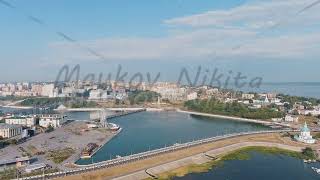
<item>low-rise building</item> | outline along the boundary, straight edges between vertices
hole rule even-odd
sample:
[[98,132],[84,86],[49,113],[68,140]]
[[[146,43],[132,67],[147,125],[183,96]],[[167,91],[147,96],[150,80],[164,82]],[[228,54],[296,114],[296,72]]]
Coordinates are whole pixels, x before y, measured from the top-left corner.
[[280,122],[284,119],[282,118],[272,118],[271,120],[274,122]]
[[314,144],[315,142],[315,138],[314,140],[310,133],[310,130],[307,125],[305,121],[305,123],[304,125],[301,129],[301,130],[300,134],[295,136],[294,138],[298,141],[309,144]]
[[31,172],[46,168],[48,166],[44,163],[40,163],[36,164],[28,165],[25,169],[25,170],[27,173],[31,173]]
[[61,127],[66,121],[66,117],[60,114],[47,114],[45,115],[40,115],[39,118],[39,125],[42,127],[49,128],[47,127],[52,126],[54,128]]
[[160,94],[162,99],[168,99],[170,101],[180,101],[185,100],[187,95],[186,88],[172,88],[162,87],[158,87],[156,88],[152,88],[152,91],[156,92]]
[[89,94],[89,98],[87,99],[92,100],[100,100],[103,92],[103,90],[99,89],[97,90],[91,90]]
[[44,86],[43,84],[41,91],[41,95],[47,97],[53,97],[54,93],[54,84],[45,84]]
[[22,131],[22,127],[18,125],[6,124],[0,124],[0,137],[5,138],[9,138],[14,137],[20,135]]
[[206,89],[206,94],[209,96],[215,95],[215,94],[219,93],[219,92],[218,88],[212,88],[207,90]]
[[20,125],[22,126],[31,127],[35,125],[36,124],[36,120],[35,117],[17,117],[13,116],[13,117],[6,118],[5,121],[6,124]]
[[194,100],[198,98],[198,96],[197,92],[193,92],[187,95],[187,100]]
[[248,93],[243,93],[242,95],[242,99],[252,99],[256,96],[254,94]]
[[298,122],[299,117],[297,116],[290,115],[286,115],[284,120],[287,122]]
[[299,112],[298,110],[299,114],[308,115],[316,116],[320,115],[320,109],[313,109],[311,110],[301,110]]
[[23,167],[30,164],[30,161],[34,160],[27,156],[23,157],[18,157],[7,159],[0,159],[0,171],[10,168],[14,167],[18,168]]

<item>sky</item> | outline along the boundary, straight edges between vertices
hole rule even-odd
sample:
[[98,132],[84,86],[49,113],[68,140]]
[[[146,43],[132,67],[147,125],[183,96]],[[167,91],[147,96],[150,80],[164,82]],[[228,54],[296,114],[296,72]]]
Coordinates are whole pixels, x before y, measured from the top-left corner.
[[94,0],[90,1],[76,0],[57,0],[53,1],[33,0],[0,0],[0,81],[4,82],[15,81],[53,81],[62,67],[67,64],[70,68],[80,64],[82,77],[89,73],[97,74],[101,73],[106,74],[111,73],[116,76],[117,68],[121,65],[123,71],[132,75],[140,71],[145,76],[147,72],[154,76],[160,72],[160,80],[177,81],[182,68],[186,68],[192,77],[200,65],[202,74],[210,74],[217,68],[221,74],[232,75],[239,72],[249,78],[260,77],[269,82],[319,82],[320,72],[319,50],[320,42],[320,4],[315,0],[228,0],[221,1],[213,0],[163,0],[159,1],[141,0],[137,1],[121,0]]

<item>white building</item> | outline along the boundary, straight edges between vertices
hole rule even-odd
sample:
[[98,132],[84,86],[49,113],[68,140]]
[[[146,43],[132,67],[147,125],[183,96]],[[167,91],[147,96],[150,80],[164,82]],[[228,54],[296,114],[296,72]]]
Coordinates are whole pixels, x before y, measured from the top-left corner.
[[91,90],[89,94],[89,98],[87,99],[92,100],[100,100],[102,96],[103,90],[99,89],[97,90]]
[[48,114],[46,115],[40,115],[39,118],[39,125],[42,127],[48,128],[50,125],[54,128],[61,127],[66,121],[66,117],[62,115],[58,114]]
[[206,90],[206,94],[210,96],[214,95],[215,94],[219,93],[219,90],[217,88],[214,88]]
[[31,127],[35,125],[36,124],[36,120],[35,117],[8,117],[10,118],[6,118],[5,121],[6,124],[20,125],[22,126]]
[[54,97],[54,84],[46,84],[42,86],[41,92],[41,96],[52,97]]
[[18,125],[4,124],[0,124],[0,137],[5,138],[10,138],[21,134],[22,131],[22,127]]
[[256,96],[253,94],[247,93],[243,93],[242,96],[243,99],[252,99]]
[[271,97],[270,102],[275,104],[280,103],[281,103],[281,99],[277,98],[272,98]]
[[312,110],[303,110],[299,111],[299,113],[305,115],[309,115],[309,114],[313,116],[317,116],[320,115],[320,109],[314,109]]
[[176,88],[160,87],[155,87],[151,89],[153,90],[152,91],[156,92],[160,94],[162,99],[167,99],[171,101],[178,101],[185,100],[187,95],[186,90],[186,88]]
[[286,115],[284,120],[287,122],[298,122],[299,117],[298,116]]
[[198,98],[198,96],[197,92],[193,92],[187,95],[187,100],[194,100]]
[[306,121],[304,125],[301,129],[301,130],[300,134],[295,136],[294,138],[298,141],[309,144],[313,144],[315,143],[315,139],[313,139],[310,133],[310,131],[308,127],[307,126]]
[[282,118],[272,118],[271,120],[274,122],[280,122],[284,119]]

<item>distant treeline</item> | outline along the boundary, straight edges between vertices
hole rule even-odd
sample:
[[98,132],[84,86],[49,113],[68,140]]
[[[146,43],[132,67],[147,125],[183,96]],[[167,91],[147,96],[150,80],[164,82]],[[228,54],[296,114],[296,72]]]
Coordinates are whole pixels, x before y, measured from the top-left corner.
[[65,103],[66,108],[67,107],[74,108],[93,108],[98,107],[98,104],[97,103],[93,101],[78,100],[74,100],[72,101],[71,101],[67,103]]
[[320,99],[314,98],[305,97],[297,96],[293,96],[281,94],[277,95],[280,97],[281,97],[284,102],[288,102],[292,105],[296,103],[297,102],[301,102],[304,104],[302,105],[308,106],[308,104],[304,103],[308,101],[309,102],[313,105],[317,105],[320,104]]
[[212,99],[202,100],[196,99],[198,100],[191,100],[184,103],[184,106],[189,110],[207,113],[215,114],[220,115],[233,116],[252,119],[263,119],[280,118],[284,116],[284,112],[275,111],[270,108],[251,109],[246,106],[246,105],[238,103],[239,102],[225,103],[220,101],[213,98]]
[[0,96],[0,100],[3,101],[13,101],[22,100],[28,97],[15,96],[11,95],[9,96]]
[[40,97],[42,98],[36,97],[32,97],[34,98],[29,98],[21,102],[20,105],[25,106],[49,106],[55,104],[62,104],[68,101],[70,101],[71,98],[66,98],[60,97],[52,98]]
[[82,98],[75,98],[63,97],[47,98],[43,97],[41,98],[33,97],[35,98],[31,98],[27,99],[20,103],[23,106],[37,106],[41,107],[46,106],[57,106],[61,104],[65,105],[66,107],[75,108],[98,107],[96,102],[88,101]]
[[131,105],[135,104],[139,104],[147,102],[152,102],[157,101],[158,97],[160,97],[160,94],[157,93],[152,91],[138,91],[130,93],[128,98],[130,102]]

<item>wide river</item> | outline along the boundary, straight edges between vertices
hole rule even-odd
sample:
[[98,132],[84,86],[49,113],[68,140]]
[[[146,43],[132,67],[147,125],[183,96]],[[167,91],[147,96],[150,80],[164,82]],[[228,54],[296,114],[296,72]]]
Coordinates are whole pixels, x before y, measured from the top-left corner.
[[[115,158],[116,155],[124,156],[132,153],[136,153],[167,146],[177,143],[181,143],[204,138],[225,134],[239,132],[250,131],[265,130],[268,128],[261,125],[236,121],[217,118],[213,118],[196,116],[191,116],[187,114],[172,112],[142,112],[116,118],[115,118],[110,121],[120,125],[124,129],[120,133],[106,144],[94,155],[92,159],[80,160],[76,163],[81,164],[87,164],[100,161],[107,160],[111,158]],[[78,113],[73,116],[82,116]]]

